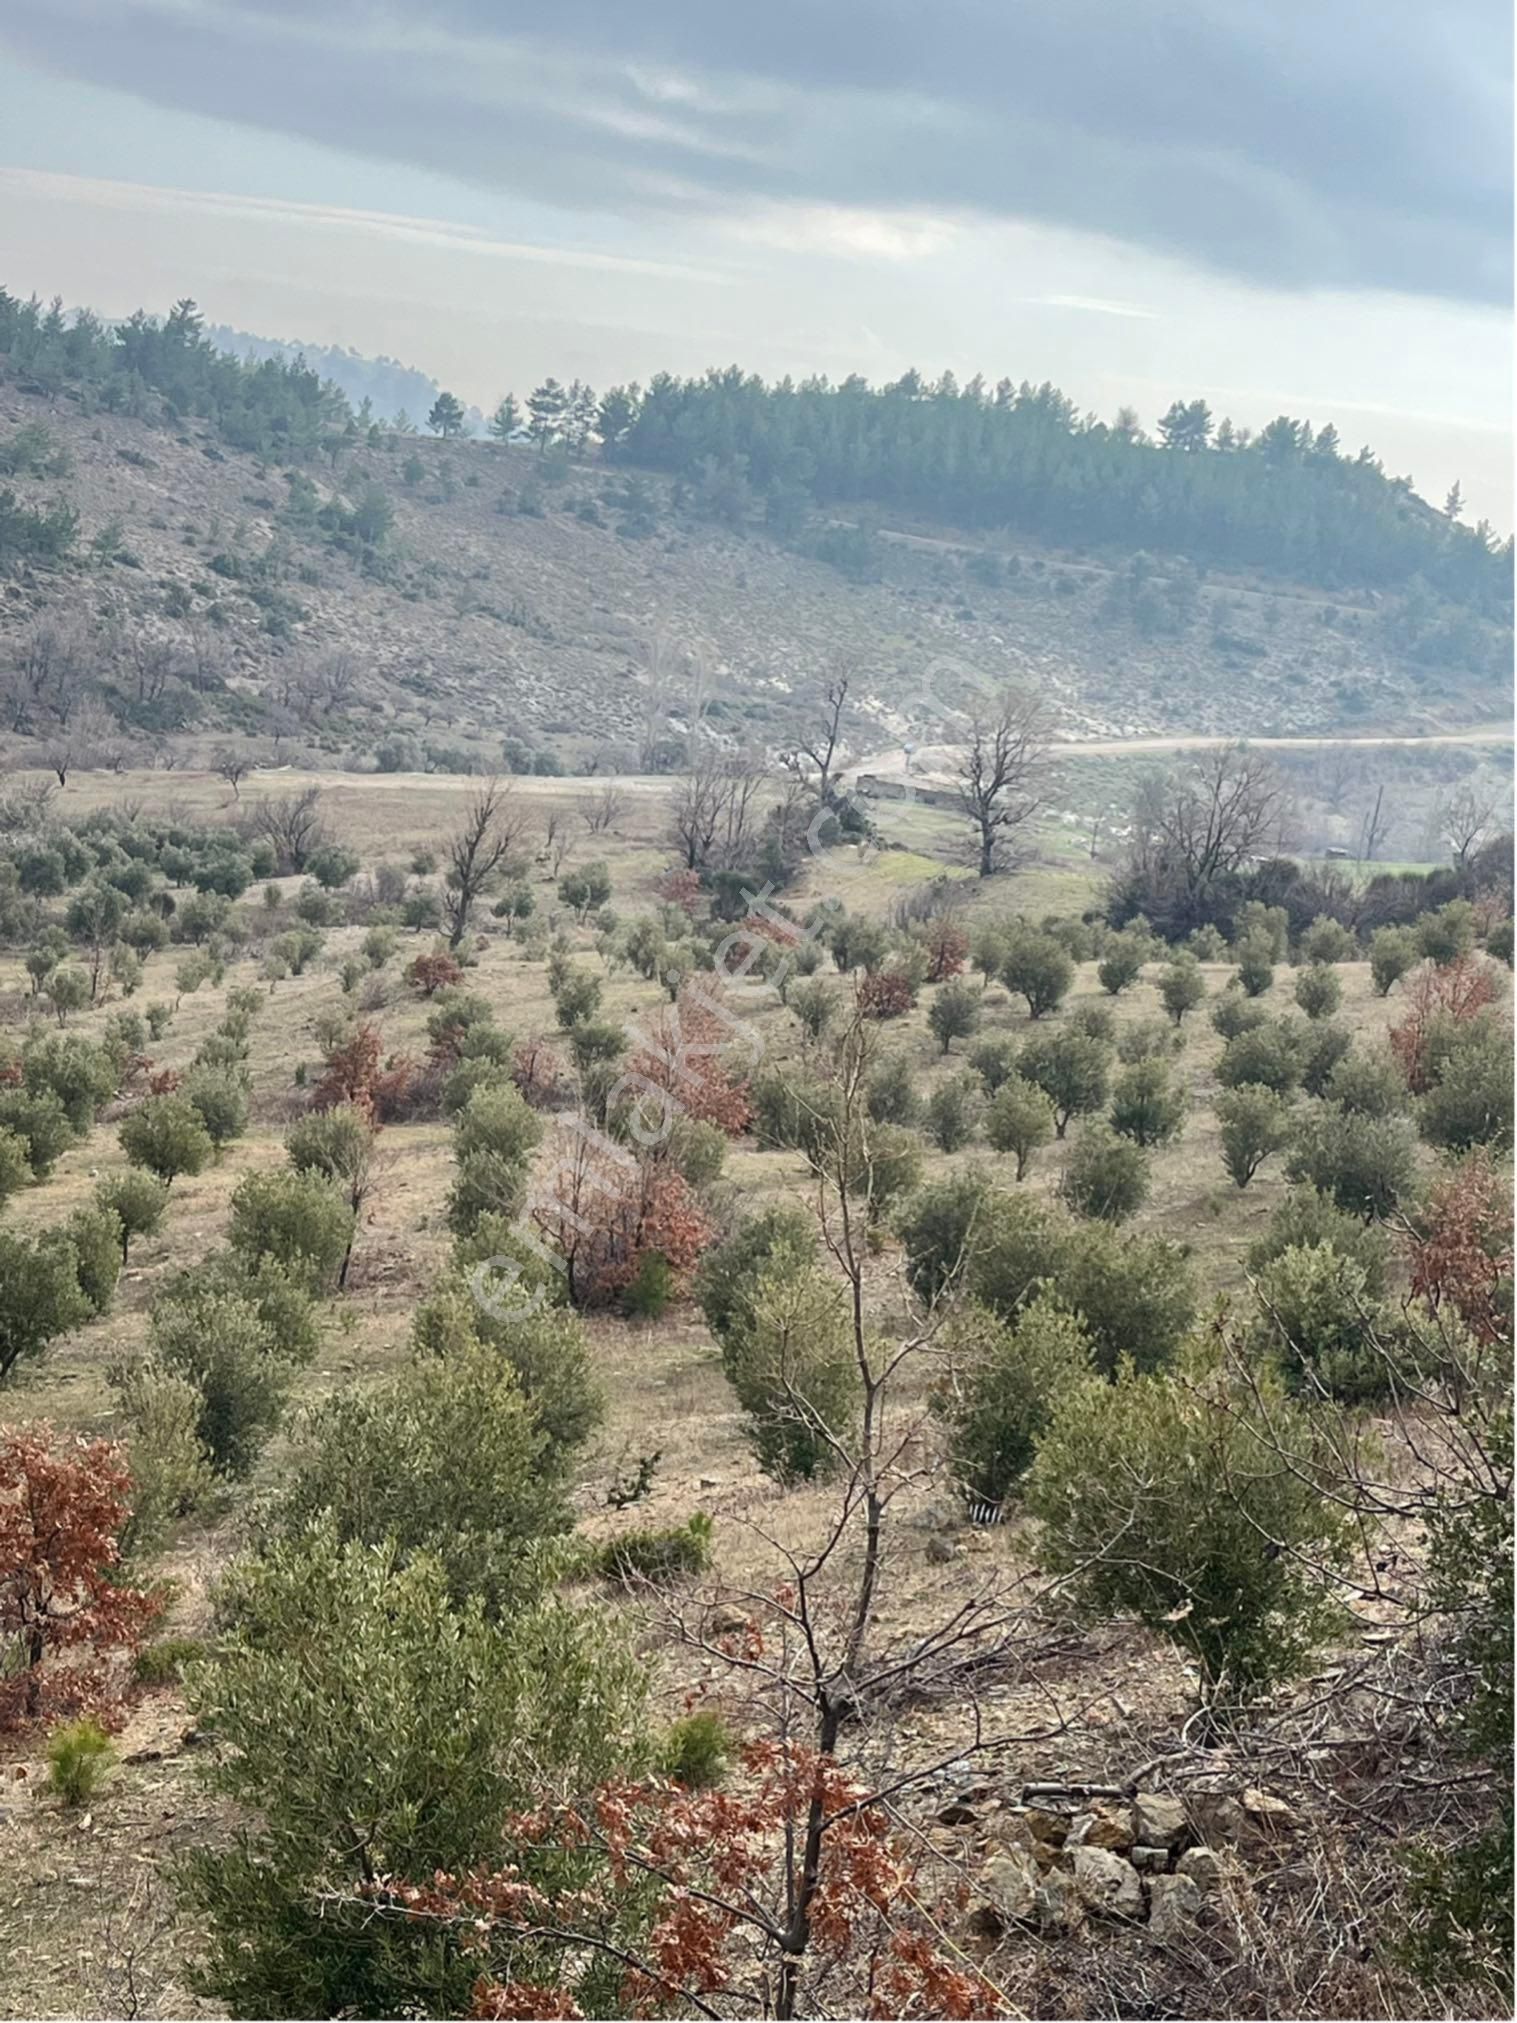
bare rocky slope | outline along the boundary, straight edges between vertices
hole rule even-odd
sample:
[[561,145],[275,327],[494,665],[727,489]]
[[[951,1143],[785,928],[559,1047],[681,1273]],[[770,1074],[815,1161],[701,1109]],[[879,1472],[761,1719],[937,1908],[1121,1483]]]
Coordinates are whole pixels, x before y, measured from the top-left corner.
[[[0,383],[0,463],[20,430],[46,453],[4,480],[23,509],[64,501],[79,515],[72,554],[55,567],[15,561],[0,578],[0,686],[9,700],[39,619],[65,625],[84,680],[136,751],[252,739],[260,755],[359,766],[495,763],[509,737],[571,769],[677,763],[681,735],[697,712],[738,741],[784,745],[801,697],[843,664],[854,670],[855,748],[952,741],[976,692],[1012,679],[1039,687],[1070,738],[1105,740],[1160,734],[1444,733],[1496,721],[1505,707],[1488,673],[1406,664],[1387,647],[1376,598],[1212,575],[1168,633],[1146,637],[1118,611],[1127,557],[1061,554],[943,539],[932,528],[880,527],[865,582],[774,543],[759,528],[732,530],[695,517],[665,481],[485,442],[361,436],[319,466],[286,467],[228,449],[196,420],[169,429],[85,407],[69,393],[35,394],[14,378]],[[41,758],[62,720],[43,708],[6,707],[0,734],[10,758]]]

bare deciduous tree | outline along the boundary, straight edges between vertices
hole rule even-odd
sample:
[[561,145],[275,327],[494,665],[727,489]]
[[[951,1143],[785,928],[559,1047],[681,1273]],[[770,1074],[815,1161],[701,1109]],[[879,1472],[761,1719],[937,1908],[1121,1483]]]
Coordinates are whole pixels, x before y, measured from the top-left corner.
[[1047,738],[1051,722],[1043,701],[1030,692],[1007,688],[990,708],[972,713],[969,739],[957,772],[956,786],[961,809],[975,829],[979,877],[985,878],[1002,868],[1014,837],[1044,805],[1047,788]]
[[1499,815],[1495,799],[1482,794],[1473,782],[1466,782],[1456,789],[1441,808],[1439,819],[1439,834],[1451,851],[1456,867],[1462,870],[1492,832]]
[[449,930],[449,946],[456,949],[465,937],[474,905],[503,866],[517,854],[530,823],[526,811],[512,801],[509,791],[494,777],[470,799],[462,823],[445,844],[444,908]]
[[580,805],[580,813],[590,834],[597,835],[610,830],[626,809],[627,801],[624,791],[613,782],[607,782],[594,796]]
[[844,673],[830,679],[822,690],[816,726],[799,737],[794,748],[781,754],[781,763],[814,791],[823,808],[832,804],[834,769],[839,755],[842,719],[852,675]]
[[325,840],[326,832],[320,813],[320,790],[314,785],[294,793],[273,797],[259,805],[255,818],[257,831],[270,842],[282,869],[297,873],[303,871],[310,855]]
[[1221,876],[1237,870],[1251,857],[1277,844],[1286,809],[1281,776],[1269,758],[1240,743],[1205,753],[1158,807],[1158,831],[1166,855],[1192,896],[1205,891]]
[[217,773],[231,787],[234,799],[240,799],[240,782],[253,768],[253,761],[250,755],[231,747],[220,747],[216,753],[215,764]]

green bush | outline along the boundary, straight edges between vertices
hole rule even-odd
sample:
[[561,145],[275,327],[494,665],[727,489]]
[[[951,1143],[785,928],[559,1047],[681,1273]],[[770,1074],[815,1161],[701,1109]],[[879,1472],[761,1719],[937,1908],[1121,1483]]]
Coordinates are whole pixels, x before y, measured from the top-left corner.
[[1342,985],[1336,971],[1326,963],[1315,963],[1298,973],[1294,990],[1295,1002],[1309,1019],[1316,1020],[1331,1016],[1339,1009],[1342,999]]
[[119,1219],[114,1212],[97,1204],[86,1204],[73,1211],[61,1232],[74,1257],[77,1282],[92,1314],[99,1317],[110,1308],[121,1268],[124,1237]]
[[1330,1396],[1352,1404],[1384,1396],[1390,1379],[1387,1363],[1375,1347],[1377,1332],[1384,1324],[1369,1298],[1364,1269],[1326,1243],[1310,1247],[1290,1247],[1270,1261],[1255,1283],[1260,1312],[1250,1335],[1256,1352],[1272,1355],[1279,1363],[1288,1391]]
[[205,1510],[216,1492],[213,1462],[200,1430],[207,1400],[192,1378],[146,1357],[113,1366],[108,1373],[127,1431],[128,1457],[132,1481],[130,1517],[122,1538],[123,1552],[131,1562],[146,1559],[161,1547],[177,1522]]
[[519,1210],[525,1194],[530,1158],[541,1137],[542,1123],[512,1083],[497,1083],[475,1090],[457,1117],[454,1141],[458,1170],[448,1201],[448,1225],[458,1234],[466,1234],[481,1215],[488,1213],[511,1217]]
[[882,1058],[869,1075],[865,1090],[866,1109],[869,1117],[876,1123],[907,1127],[916,1124],[921,1114],[921,1099],[917,1089],[917,1076],[913,1065],[904,1054],[892,1053]]
[[723,1367],[748,1418],[748,1432],[761,1470],[783,1484],[828,1473],[838,1460],[838,1440],[846,1438],[859,1393],[860,1379],[844,1286],[816,1265],[798,1267],[780,1251],[744,1290],[722,1342]]
[[1420,956],[1442,966],[1470,952],[1474,945],[1475,935],[1474,909],[1468,900],[1456,899],[1435,910],[1421,915],[1412,929]]
[[1237,965],[1234,981],[1247,997],[1256,998],[1266,993],[1272,986],[1275,955],[1271,944],[1262,937],[1251,937],[1239,943],[1236,949]]
[[219,1474],[234,1477],[246,1475],[279,1422],[290,1381],[292,1363],[280,1353],[272,1330],[249,1298],[192,1284],[182,1285],[153,1304],[149,1334],[152,1355],[167,1370],[192,1384],[200,1400],[195,1431]]
[[1292,1187],[1273,1211],[1267,1233],[1250,1248],[1247,1260],[1249,1272],[1258,1278],[1288,1249],[1327,1245],[1356,1264],[1363,1274],[1366,1297],[1379,1302],[1387,1288],[1390,1259],[1390,1241],[1385,1231],[1344,1211],[1328,1196],[1309,1186]]
[[923,1143],[914,1131],[890,1125],[873,1125],[861,1135],[858,1159],[850,1161],[849,1190],[865,1202],[867,1221],[872,1225],[880,1222],[896,1201],[920,1185]]
[[720,1341],[744,1321],[753,1289],[771,1263],[799,1272],[816,1264],[819,1247],[815,1219],[802,1208],[784,1205],[767,1208],[741,1222],[731,1235],[707,1251],[697,1267],[692,1290],[710,1330]]
[[1389,1117],[1407,1109],[1408,1097],[1405,1076],[1398,1063],[1386,1048],[1371,1052],[1352,1049],[1335,1063],[1328,1077],[1323,1094],[1346,1111],[1373,1117]]
[[1429,1050],[1436,1063],[1436,1080],[1417,1105],[1418,1124],[1424,1140],[1447,1151],[1462,1152],[1480,1144],[1502,1151],[1511,1148],[1513,1131],[1513,1065],[1511,1036],[1492,1023],[1474,1022],[1451,1032],[1447,1049]]
[[1352,1044],[1351,1033],[1343,1026],[1332,1021],[1322,1020],[1307,1025],[1304,1030],[1297,1030],[1295,1035],[1300,1048],[1301,1085],[1307,1094],[1318,1097],[1325,1095],[1338,1064],[1347,1056]]
[[0,1127],[0,1208],[5,1201],[29,1182],[31,1174],[26,1141],[9,1128]]
[[[225,1631],[210,1662],[191,1671],[191,1715],[220,1745],[203,1762],[208,1797],[242,1821],[238,1834],[210,1840],[181,1859],[173,1876],[176,1902],[204,1937],[193,1988],[228,2012],[249,2016],[465,2015],[481,1961],[461,1935],[376,1916],[361,1887],[371,1874],[428,1886],[439,1869],[458,1874],[500,1860],[510,1818],[556,1790],[586,1792],[614,1773],[635,1773],[647,1756],[645,1681],[615,1625],[554,1597],[492,1621],[476,1601],[454,1602],[439,1564],[421,1554],[401,1564],[392,1549],[338,1541],[328,1525],[234,1567],[218,1600]],[[556,1855],[523,1847],[515,1856],[527,1887],[562,1880]]]
[[448,1276],[416,1312],[412,1340],[419,1359],[469,1356],[483,1348],[514,1371],[544,1443],[540,1467],[551,1477],[566,1469],[604,1416],[604,1400],[593,1374],[588,1343],[581,1321],[561,1307],[547,1306],[525,1313],[505,1303],[494,1309],[481,1303],[462,1276]]
[[1343,963],[1356,959],[1358,944],[1352,932],[1331,916],[1319,914],[1301,936],[1300,953],[1303,960],[1314,965]]
[[659,1771],[672,1782],[693,1790],[710,1789],[722,1784],[738,1745],[720,1714],[710,1710],[699,1710],[674,1721],[664,1732],[658,1745],[657,1760]]
[[551,1444],[512,1365],[489,1346],[478,1344],[445,1356],[420,1355],[395,1379],[375,1389],[336,1397],[303,1417],[285,1486],[267,1518],[270,1534],[294,1541],[324,1512],[339,1538],[381,1547],[388,1540],[405,1561],[424,1552],[439,1562],[455,1601],[480,1596],[491,1614],[520,1606],[541,1594],[552,1567],[534,1549],[540,1541],[565,1534],[574,1522],[568,1498],[569,1452]]
[[21,1061],[23,1087],[34,1096],[56,1095],[74,1133],[81,1137],[88,1133],[100,1108],[116,1094],[119,1077],[116,1064],[107,1050],[80,1035],[56,1033],[28,1042]]
[[1376,930],[1371,939],[1370,948],[1371,975],[1375,990],[1382,997],[1387,995],[1394,983],[1416,966],[1419,956],[1416,937],[1409,928],[1389,926]]
[[240,1066],[197,1065],[186,1077],[182,1087],[182,1095],[199,1117],[218,1157],[226,1145],[241,1136],[247,1125],[249,1109],[249,1089],[246,1071]]
[[133,1662],[133,1675],[137,1684],[148,1690],[180,1684],[188,1667],[204,1660],[209,1649],[201,1639],[189,1637],[161,1639],[138,1650]]
[[1022,995],[1026,1000],[1030,1018],[1037,1020],[1056,1009],[1071,988],[1075,978],[1075,965],[1061,943],[1050,936],[1021,927],[1010,938],[1002,961],[1001,980],[1009,992]]
[[1300,1086],[1303,1061],[1303,1036],[1296,1023],[1281,1019],[1248,1029],[1228,1042],[1216,1068],[1217,1081],[1226,1089],[1249,1085],[1267,1088],[1284,1096]]
[[1266,1159],[1283,1150],[1290,1141],[1293,1111],[1290,1096],[1258,1084],[1245,1083],[1220,1093],[1214,1109],[1220,1126],[1223,1164],[1238,1188],[1246,1187]]
[[1097,977],[1103,989],[1111,995],[1117,995],[1137,981],[1149,952],[1148,939],[1128,932],[1114,935],[1109,938],[1097,967]]
[[636,1274],[623,1291],[621,1301],[624,1312],[634,1318],[652,1321],[662,1317],[674,1297],[676,1286],[675,1278],[666,1258],[658,1250],[649,1250],[642,1253]]
[[1036,1455],[1038,1443],[1060,1396],[1090,1371],[1090,1340],[1082,1323],[1045,1295],[1028,1304],[1010,1324],[973,1302],[952,1317],[941,1344],[950,1375],[933,1395],[933,1410],[943,1424],[953,1477],[967,1501],[999,1504],[1017,1487]]
[[117,1135],[130,1164],[148,1169],[168,1186],[181,1174],[197,1175],[211,1160],[215,1147],[198,1112],[184,1095],[173,1093],[148,1098],[124,1120]]
[[928,1027],[946,1055],[953,1040],[971,1037],[978,1030],[981,1014],[981,993],[967,980],[955,978],[940,985],[928,1010]]
[[712,1521],[708,1514],[697,1512],[685,1524],[662,1527],[642,1527],[627,1532],[601,1546],[596,1556],[597,1572],[612,1581],[663,1583],[687,1574],[705,1571],[711,1563]]
[[1408,1117],[1375,1118],[1346,1112],[1334,1104],[1322,1101],[1312,1104],[1297,1132],[1288,1157],[1287,1172],[1292,1181],[1304,1181],[1332,1198],[1340,1208],[1369,1220],[1386,1218],[1410,1200],[1416,1188],[1416,1131]]
[[1182,952],[1176,955],[1159,977],[1159,993],[1164,1009],[1178,1026],[1188,1013],[1198,1007],[1206,998],[1206,982],[1196,957]]
[[728,1145],[728,1138],[717,1126],[685,1116],[675,1119],[667,1140],[668,1157],[688,1184],[698,1190],[711,1188],[720,1179],[725,1163]]
[[22,1360],[40,1356],[52,1339],[82,1325],[89,1317],[89,1304],[81,1288],[76,1255],[67,1239],[56,1235],[33,1242],[0,1226],[0,1384],[4,1383]]
[[833,1022],[838,1002],[833,990],[819,977],[796,982],[788,991],[786,1003],[806,1034],[814,1041],[819,1040]]
[[1060,1188],[1061,1197],[1079,1214],[1117,1223],[1128,1219],[1146,1202],[1151,1184],[1149,1161],[1141,1145],[1121,1135],[1104,1122],[1092,1122],[1080,1131],[1070,1153]]
[[973,1139],[983,1107],[982,1085],[978,1076],[968,1070],[939,1085],[930,1093],[927,1104],[926,1132],[932,1143],[944,1153],[956,1152]]
[[0,1126],[22,1141],[33,1178],[46,1179],[57,1160],[75,1141],[75,1134],[60,1099],[52,1091],[34,1092],[21,1087],[0,1087]]
[[993,1095],[1016,1071],[1019,1043],[1012,1034],[992,1034],[982,1039],[970,1050],[969,1063],[984,1082],[987,1092]]
[[321,1173],[290,1171],[248,1172],[233,1191],[227,1241],[250,1270],[268,1258],[313,1294],[330,1289],[337,1283],[353,1237],[354,1211],[337,1187]]
[[1113,1382],[1080,1384],[1059,1401],[1027,1480],[1027,1502],[1042,1523],[1041,1565],[1069,1582],[1066,1590],[1093,1618],[1134,1617],[1188,1652],[1200,1668],[1207,1697],[1246,1698],[1300,1672],[1344,1617],[1320,1571],[1344,1556],[1345,1520],[1318,1489],[1309,1426],[1298,1423],[1268,1371],[1255,1372],[1250,1387],[1233,1384],[1210,1348],[1198,1348],[1177,1376],[1118,1369]]
[[905,1249],[907,1278],[918,1298],[933,1303],[950,1287],[962,1283],[982,1241],[994,1193],[988,1173],[976,1169],[927,1185],[909,1199],[897,1218],[897,1232]]
[[1186,1112],[1185,1091],[1173,1083],[1167,1059],[1152,1056],[1131,1062],[1118,1073],[1113,1089],[1110,1118],[1114,1131],[1146,1148],[1167,1143],[1181,1132]]
[[1230,1043],[1243,1034],[1266,1024],[1270,1016],[1266,1008],[1246,996],[1231,984],[1215,1001],[1211,1014],[1211,1025],[1226,1043]]
[[118,1757],[106,1731],[95,1719],[87,1717],[64,1723],[52,1731],[47,1740],[48,1788],[68,1807],[78,1807],[90,1801],[97,1794]]
[[1062,1139],[1072,1116],[1100,1111],[1107,1101],[1111,1052],[1101,1040],[1070,1029],[1032,1037],[1022,1049],[1019,1064],[1020,1077],[1041,1089],[1052,1106],[1056,1136]]

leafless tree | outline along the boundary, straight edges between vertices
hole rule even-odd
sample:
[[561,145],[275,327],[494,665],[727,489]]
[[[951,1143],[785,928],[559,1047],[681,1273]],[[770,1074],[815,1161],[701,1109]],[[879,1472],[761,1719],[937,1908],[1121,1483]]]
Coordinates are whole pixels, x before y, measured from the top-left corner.
[[1374,861],[1383,844],[1388,823],[1383,815],[1384,799],[1384,783],[1377,786],[1373,802],[1366,810],[1361,820],[1359,844],[1357,854],[1360,862]]
[[822,691],[816,725],[798,738],[794,748],[781,754],[781,763],[814,791],[821,806],[828,807],[832,803],[834,770],[839,754],[842,718],[849,691],[851,675],[844,673],[828,680]]
[[670,807],[670,840],[677,846],[686,869],[699,870],[707,864],[722,823],[727,790],[719,757],[711,747],[699,752],[695,763],[675,788]]
[[357,655],[345,649],[337,648],[323,653],[314,664],[312,674],[315,690],[327,707],[334,712],[343,711],[352,699],[361,674],[361,663]]
[[607,782],[595,795],[581,805],[580,812],[589,833],[596,836],[610,830],[626,810],[627,800],[624,790],[613,782]]
[[21,636],[4,686],[5,706],[13,729],[22,734],[32,730],[39,716],[63,728],[93,686],[97,655],[94,641],[81,625],[49,616],[39,617]]
[[957,772],[956,785],[960,808],[975,830],[979,877],[986,878],[1003,866],[1015,836],[1045,805],[1047,789],[1047,744],[1050,722],[1045,704],[1033,693],[1007,688],[990,708],[977,709],[971,716],[969,739]]
[[292,793],[269,798],[258,806],[255,820],[258,832],[272,844],[281,868],[296,873],[303,871],[310,855],[327,837],[320,811],[320,789],[313,785]]
[[449,946],[456,949],[465,937],[474,905],[496,875],[519,851],[530,824],[526,810],[512,802],[509,789],[494,778],[472,796],[462,821],[445,846],[444,908],[449,930]]
[[1492,832],[1498,818],[1498,807],[1494,798],[1482,794],[1472,782],[1466,782],[1456,789],[1440,810],[1439,834],[1451,851],[1455,866],[1462,871]]
[[544,817],[541,843],[536,853],[536,861],[552,879],[557,879],[573,850],[573,841],[568,812],[560,808],[550,808]]
[[215,763],[217,774],[230,785],[235,799],[240,799],[240,782],[253,768],[252,756],[229,746],[223,746],[216,752]]
[[1158,807],[1158,832],[1169,862],[1178,871],[1187,893],[1194,896],[1208,890],[1220,876],[1237,870],[1253,856],[1277,844],[1285,811],[1285,797],[1279,773],[1267,756],[1241,743],[1217,748],[1200,758]]
[[112,657],[138,704],[150,704],[160,702],[172,683],[185,678],[186,666],[183,644],[179,639],[155,632],[138,624],[117,630],[112,641]]

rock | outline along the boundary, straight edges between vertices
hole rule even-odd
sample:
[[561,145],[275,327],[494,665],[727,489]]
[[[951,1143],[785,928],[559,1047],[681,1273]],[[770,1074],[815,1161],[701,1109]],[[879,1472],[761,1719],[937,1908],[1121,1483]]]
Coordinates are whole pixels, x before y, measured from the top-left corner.
[[1074,1878],[1067,1871],[1052,1869],[1042,1877],[1036,1892],[1033,1917],[1043,1931],[1072,1932],[1085,1922],[1086,1910]]
[[1250,1823],[1236,1797],[1230,1793],[1213,1791],[1193,1793],[1189,1802],[1192,1818],[1208,1840],[1225,1842],[1238,1839],[1250,1830]]
[[1222,1872],[1221,1862],[1215,1850],[1205,1845],[1198,1845],[1185,1850],[1180,1856],[1176,1866],[1176,1873],[1187,1878],[1203,1889],[1213,1889],[1220,1883]]
[[699,1487],[703,1490],[716,1489],[719,1485],[719,1479],[703,1475],[699,1480]]
[[1100,1801],[1076,1817],[1068,1837],[1068,1845],[1124,1851],[1132,1847],[1134,1839],[1132,1808],[1110,1801]]
[[1022,1821],[1033,1841],[1059,1847],[1063,1845],[1069,1836],[1071,1821],[1069,1815],[1030,1805],[1012,1816]]
[[750,1617],[746,1611],[734,1604],[716,1605],[707,1613],[705,1627],[708,1636],[719,1637],[741,1633],[749,1627]]
[[1012,1924],[1031,1922],[1035,1916],[1041,1879],[1036,1866],[1025,1854],[1014,1851],[995,1855],[986,1863],[982,1876],[986,1901],[977,1907],[975,1915],[981,1930],[1000,1931]]
[[1175,1848],[1189,1835],[1189,1816],[1183,1803],[1176,1798],[1156,1793],[1139,1793],[1135,1801],[1134,1812],[1137,1840],[1148,1846]]
[[1185,1936],[1192,1930],[1201,1906],[1201,1890],[1189,1876],[1178,1874],[1153,1877],[1149,1887],[1150,1906],[1149,1929],[1151,1936],[1161,1943],[1170,1942]]
[[1242,1810],[1251,1822],[1267,1831],[1288,1830],[1296,1825],[1296,1815],[1292,1807],[1284,1800],[1258,1787],[1244,1789],[1241,1800]]
[[1137,1844],[1132,1848],[1130,1858],[1135,1868],[1141,1873],[1149,1874],[1165,1872],[1169,1867],[1170,1851],[1167,1847]]
[[976,1808],[960,1800],[953,1800],[944,1806],[935,1816],[939,1824],[951,1827],[973,1825],[978,1822],[980,1815]]
[[1143,1912],[1143,1885],[1135,1869],[1120,1855],[1103,1847],[1082,1845],[1074,1849],[1074,1884],[1081,1901],[1094,1911],[1106,1916],[1128,1920],[1140,1919]]
[[961,1554],[961,1548],[956,1540],[939,1534],[934,1534],[928,1539],[925,1551],[926,1559],[933,1564],[945,1564],[956,1560]]

